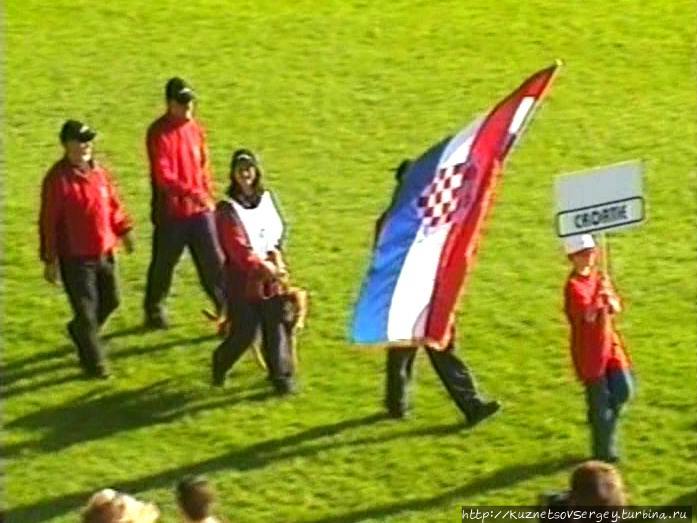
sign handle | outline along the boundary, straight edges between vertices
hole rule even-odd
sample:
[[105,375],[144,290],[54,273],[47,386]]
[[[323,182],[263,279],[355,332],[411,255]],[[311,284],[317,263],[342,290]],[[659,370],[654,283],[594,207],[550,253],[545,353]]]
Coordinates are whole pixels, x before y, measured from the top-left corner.
[[602,260],[602,270],[603,274],[609,277],[610,263],[610,255],[608,235],[605,233],[601,233],[601,238],[602,254],[601,252]]

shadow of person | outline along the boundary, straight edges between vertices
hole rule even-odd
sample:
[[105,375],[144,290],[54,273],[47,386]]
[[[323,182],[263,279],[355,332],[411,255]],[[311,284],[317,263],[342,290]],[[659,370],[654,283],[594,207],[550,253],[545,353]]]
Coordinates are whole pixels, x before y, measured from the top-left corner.
[[[159,488],[167,488],[183,476],[191,474],[205,474],[224,469],[248,470],[254,466],[264,466],[274,459],[289,458],[306,454],[306,449],[297,446],[316,438],[334,435],[343,430],[385,419],[381,413],[309,429],[285,438],[277,438],[249,446],[192,466],[180,467],[123,483],[115,486],[119,491],[138,492]],[[308,523],[352,523],[370,519],[380,520],[406,512],[422,511],[439,506],[452,505],[454,511],[459,509],[468,496],[477,495],[490,490],[505,488],[541,475],[553,474],[583,460],[581,456],[565,456],[536,463],[523,463],[504,467],[492,473],[478,477],[466,484],[446,491],[436,496],[402,500],[396,502],[320,518]],[[83,491],[41,501],[37,503],[12,509],[8,513],[12,520],[35,523],[78,509],[93,492]],[[406,433],[394,433],[394,437],[404,437]],[[322,445],[314,448],[326,448]]]
[[504,467],[492,473],[478,477],[466,484],[446,491],[436,496],[410,499],[358,510],[348,513],[324,517],[307,523],[353,523],[368,520],[380,520],[395,516],[404,512],[417,512],[431,509],[435,507],[451,505],[454,516],[465,503],[468,496],[479,495],[488,491],[510,487],[518,483],[529,480],[537,476],[543,476],[551,474],[580,462],[583,458],[579,456],[565,456],[536,463],[523,463]]
[[[205,461],[192,466],[178,467],[141,478],[114,485],[116,489],[127,492],[140,492],[154,488],[168,488],[185,475],[208,473],[214,471],[232,468],[240,470],[246,470],[267,465],[276,458],[281,459],[303,454],[308,451],[300,445],[322,438],[329,438],[328,445],[333,445],[331,437],[350,429],[385,420],[384,414],[379,413],[320,426],[313,427],[288,436],[267,440]],[[17,507],[7,511],[11,521],[21,521],[25,523],[38,523],[78,509],[94,491],[83,491],[40,501],[34,504]],[[271,392],[264,391],[251,395],[252,399],[271,394]],[[319,445],[316,449],[326,448]],[[393,437],[400,437],[396,432]]]
[[693,518],[697,513],[697,490],[686,493],[672,500],[665,505],[669,506],[688,506],[692,507]]
[[[13,362],[10,371],[3,365],[0,383],[3,400],[27,392],[34,392],[50,386],[60,385],[75,379],[80,379],[82,375],[79,371],[68,376],[46,378],[50,374],[68,368],[78,369],[78,362],[75,350],[71,345],[56,351],[51,351],[47,360],[37,359],[36,355]],[[145,354],[151,354],[177,347],[190,346],[218,339],[214,333],[190,338],[181,338],[151,345],[137,344],[126,348],[107,351],[109,360],[115,361]],[[59,356],[61,360],[55,361]],[[40,377],[44,379],[36,381]],[[37,362],[41,363],[32,365]]]
[[168,423],[183,415],[192,415],[202,411],[235,404],[239,402],[262,401],[274,396],[271,390],[263,390],[249,394],[248,390],[222,397],[204,397],[201,402],[201,395],[195,392],[186,392],[170,387],[170,380],[166,379],[139,389],[122,391],[106,395],[93,390],[65,404],[39,410],[5,423],[5,429],[20,429],[31,432],[40,432],[40,440],[14,444],[3,448],[5,458],[10,458],[23,452],[33,450],[40,452],[56,452],[76,444],[105,438],[115,434],[157,424]]
[[3,379],[7,374],[19,371],[36,363],[42,363],[57,359],[63,359],[67,356],[74,353],[75,350],[72,344],[65,344],[52,350],[32,354],[32,355],[25,358],[14,360],[8,363],[3,363],[0,368]]
[[129,336],[146,334],[149,330],[143,325],[139,324],[114,331],[106,333],[101,338],[106,341]]

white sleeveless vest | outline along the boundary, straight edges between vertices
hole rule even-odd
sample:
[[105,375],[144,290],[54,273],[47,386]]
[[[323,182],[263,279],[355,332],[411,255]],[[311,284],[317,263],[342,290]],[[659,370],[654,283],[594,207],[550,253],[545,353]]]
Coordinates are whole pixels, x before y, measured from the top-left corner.
[[253,252],[262,259],[266,258],[268,252],[279,248],[284,231],[284,225],[280,215],[269,192],[265,190],[261,197],[259,205],[254,208],[246,208],[241,205],[231,198],[226,199],[232,206],[240,220],[250,242]]

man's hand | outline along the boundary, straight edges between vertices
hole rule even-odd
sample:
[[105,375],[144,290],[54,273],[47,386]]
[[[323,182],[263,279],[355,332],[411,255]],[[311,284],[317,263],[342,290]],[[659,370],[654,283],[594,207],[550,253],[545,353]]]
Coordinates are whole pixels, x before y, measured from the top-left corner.
[[199,205],[204,207],[210,211],[214,211],[216,206],[213,198],[209,194],[202,192],[195,192],[190,198]]
[[124,247],[125,251],[129,254],[133,253],[135,248],[133,236],[130,230],[120,238]]
[[44,266],[44,273],[43,271],[44,278],[47,282],[53,285],[59,285],[59,270],[57,260],[52,262],[46,262]]

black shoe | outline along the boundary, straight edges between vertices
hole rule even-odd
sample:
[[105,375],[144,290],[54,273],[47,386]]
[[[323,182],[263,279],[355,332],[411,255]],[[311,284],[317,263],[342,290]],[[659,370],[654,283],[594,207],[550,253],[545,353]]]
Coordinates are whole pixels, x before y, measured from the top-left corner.
[[498,401],[489,401],[487,402],[482,402],[475,404],[475,406],[471,408],[467,414],[467,427],[473,427],[493,415],[500,410],[501,406]]
[[288,395],[293,395],[297,393],[297,389],[295,383],[292,379],[284,378],[279,379],[272,379],[273,386],[276,393],[281,396]]
[[144,323],[144,327],[149,330],[165,330],[169,328],[169,323],[165,317],[161,315],[153,315],[148,317],[147,315]]
[[87,378],[93,379],[108,380],[112,378],[112,375],[108,369],[105,365],[99,365],[94,368],[89,369],[85,369],[85,374]]
[[398,409],[388,409],[386,414],[388,418],[395,419],[404,419],[408,418],[410,414],[408,410]]

